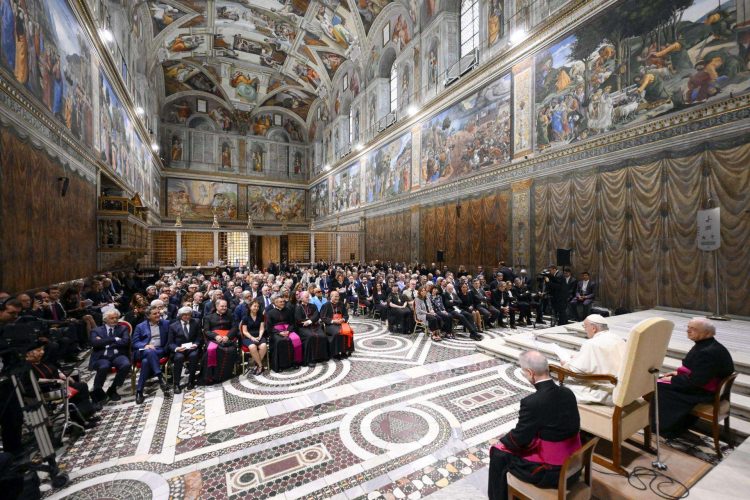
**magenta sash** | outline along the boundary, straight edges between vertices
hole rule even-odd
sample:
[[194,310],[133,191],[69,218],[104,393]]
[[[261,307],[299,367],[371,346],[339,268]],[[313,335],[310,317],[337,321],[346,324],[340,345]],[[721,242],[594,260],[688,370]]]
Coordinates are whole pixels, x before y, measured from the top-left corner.
[[493,446],[501,451],[518,456],[530,462],[541,463],[557,466],[562,466],[567,458],[571,456],[574,452],[581,448],[580,434],[576,433],[575,435],[565,440],[556,442],[543,440],[537,437],[532,442],[526,449],[520,452],[515,452],[508,449],[500,441]]
[[[716,392],[720,385],[721,381],[717,376],[708,381],[707,383],[700,387],[705,390],[709,392]],[[691,370],[684,366],[680,366],[677,370],[677,375],[684,375],[688,376],[691,374]],[[670,383],[671,385],[671,380],[667,381],[660,380],[659,383]]]
[[[303,359],[302,347],[302,343],[300,337],[294,332],[290,331],[288,338],[291,341],[293,349],[294,362],[297,364],[301,364]],[[274,330],[278,332],[289,331],[291,325],[285,324],[278,324],[274,326]]]
[[207,367],[217,367],[217,358],[218,344],[214,342],[209,342],[207,350]]

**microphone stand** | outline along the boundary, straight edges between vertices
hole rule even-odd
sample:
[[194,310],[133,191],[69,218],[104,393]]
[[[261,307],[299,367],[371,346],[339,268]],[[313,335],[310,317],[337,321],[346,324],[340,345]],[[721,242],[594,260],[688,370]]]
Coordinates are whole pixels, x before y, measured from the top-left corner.
[[660,450],[660,435],[659,412],[658,386],[659,370],[658,368],[652,368],[648,371],[653,375],[654,383],[654,393],[655,415],[656,452],[656,460],[651,463],[652,467],[658,470],[667,470],[667,465],[661,461]]

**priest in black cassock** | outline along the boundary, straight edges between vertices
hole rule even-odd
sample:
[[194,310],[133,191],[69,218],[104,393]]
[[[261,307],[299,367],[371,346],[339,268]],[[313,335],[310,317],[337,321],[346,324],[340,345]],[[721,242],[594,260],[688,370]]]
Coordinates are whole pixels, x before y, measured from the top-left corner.
[[229,379],[233,376],[238,357],[236,341],[238,336],[237,328],[233,328],[233,317],[229,314],[227,301],[219,298],[215,303],[215,310],[204,317],[204,329],[208,342],[206,355],[204,359],[204,369],[202,375],[206,384],[211,384]]
[[692,318],[687,324],[687,337],[695,343],[684,359],[681,367],[675,372],[668,373],[660,377],[658,391],[660,434],[667,439],[679,437],[695,420],[689,413],[696,404],[711,402],[722,380],[734,372],[733,360],[727,349],[715,339],[715,327],[707,318]]
[[320,317],[325,326],[325,332],[329,342],[329,352],[330,356],[340,359],[342,357],[347,357],[354,349],[350,338],[341,334],[341,325],[348,321],[348,314],[346,304],[341,301],[339,292],[332,290],[329,302],[323,305],[320,312]]
[[300,292],[300,303],[296,306],[295,315],[295,330],[302,340],[303,348],[303,356],[304,364],[308,366],[319,361],[327,361],[330,357],[328,351],[328,341],[320,326],[320,314],[316,306],[310,303],[310,297],[307,291]]
[[265,310],[265,330],[269,336],[270,342],[269,352],[271,369],[277,372],[296,365],[301,365],[303,361],[301,339],[294,331],[293,318],[289,318],[285,307],[285,299],[280,295],[275,295],[273,299],[273,306]]
[[[536,392],[521,399],[517,425],[490,449],[490,467],[488,481],[488,495],[491,500],[504,500],[508,498],[507,472],[522,480],[542,488],[557,488],[561,467],[567,458],[581,447],[580,434],[580,418],[575,396],[570,389],[557,385],[550,377],[547,358],[537,351],[529,351],[521,354],[519,361],[523,376],[534,385]],[[577,481],[578,474],[570,477],[569,482]]]

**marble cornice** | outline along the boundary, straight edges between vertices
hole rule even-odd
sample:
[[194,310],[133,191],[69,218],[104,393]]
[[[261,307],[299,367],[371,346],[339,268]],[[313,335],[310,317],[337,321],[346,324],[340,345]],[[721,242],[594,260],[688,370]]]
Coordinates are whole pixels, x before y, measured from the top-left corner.
[[234,172],[212,172],[187,169],[165,168],[162,177],[164,179],[172,178],[209,181],[218,182],[229,182],[244,185],[252,185],[306,190],[309,187],[307,181],[287,180],[272,180],[259,177],[258,178],[247,176]]

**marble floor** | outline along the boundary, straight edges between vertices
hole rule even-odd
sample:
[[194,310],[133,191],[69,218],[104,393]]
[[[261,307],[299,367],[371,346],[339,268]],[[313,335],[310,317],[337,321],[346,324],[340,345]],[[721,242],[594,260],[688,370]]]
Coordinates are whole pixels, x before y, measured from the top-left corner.
[[[221,384],[166,397],[152,383],[145,405],[135,406],[130,396],[104,410],[102,423],[72,444],[59,458],[71,479],[64,489],[46,491],[46,498],[96,499],[101,498],[133,499],[316,498],[419,498],[439,491],[439,498],[483,498],[489,446],[516,422],[519,402],[531,389],[514,366],[475,351],[475,343],[462,335],[436,344],[422,334],[414,337],[387,332],[379,321],[354,318],[356,352],[350,358],[282,372],[236,378]],[[491,338],[506,335],[507,329],[485,333]]]

